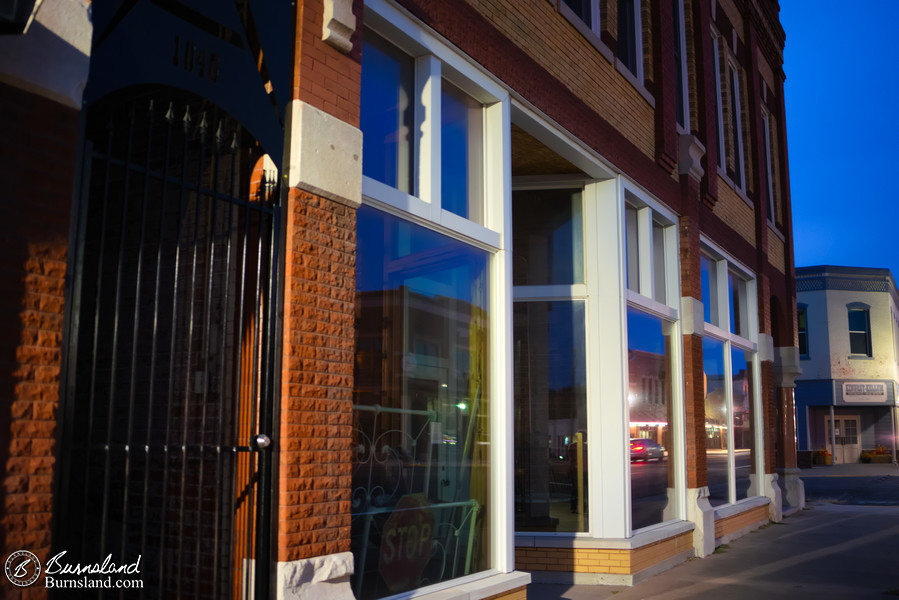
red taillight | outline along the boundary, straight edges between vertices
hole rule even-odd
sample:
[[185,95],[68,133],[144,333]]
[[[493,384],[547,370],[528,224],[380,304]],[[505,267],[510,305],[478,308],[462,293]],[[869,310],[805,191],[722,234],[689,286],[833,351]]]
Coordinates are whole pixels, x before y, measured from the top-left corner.
[[635,446],[633,449],[636,451],[641,451],[645,448],[642,446]]

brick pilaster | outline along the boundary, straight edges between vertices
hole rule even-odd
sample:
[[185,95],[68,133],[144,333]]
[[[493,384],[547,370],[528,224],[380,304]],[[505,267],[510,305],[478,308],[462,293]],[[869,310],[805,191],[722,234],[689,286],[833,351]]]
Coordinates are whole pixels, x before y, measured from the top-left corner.
[[278,561],[289,561],[350,551],[350,520],[352,397],[353,384],[356,211],[346,205],[292,188],[288,197],[285,272],[283,354],[280,424],[280,451],[278,513]]

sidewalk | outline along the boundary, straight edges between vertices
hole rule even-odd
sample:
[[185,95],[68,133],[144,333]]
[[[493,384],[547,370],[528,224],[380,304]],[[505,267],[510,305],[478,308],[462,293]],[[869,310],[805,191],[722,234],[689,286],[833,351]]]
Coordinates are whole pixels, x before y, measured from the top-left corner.
[[[899,596],[899,572],[896,555],[899,544],[899,506],[863,506],[812,502],[803,510],[795,512],[778,524],[770,524],[718,549],[713,555],[703,559],[693,559],[631,587],[542,584],[531,584],[528,588],[528,600],[678,600],[682,599],[735,600],[842,600],[885,599]],[[822,466],[802,470],[801,477],[899,477],[899,467],[894,464],[852,464],[848,465]]]
[[824,465],[816,465],[808,469],[800,469],[799,478],[814,477],[849,477],[878,476],[899,476],[899,465],[894,463],[876,464],[850,463],[852,464]]

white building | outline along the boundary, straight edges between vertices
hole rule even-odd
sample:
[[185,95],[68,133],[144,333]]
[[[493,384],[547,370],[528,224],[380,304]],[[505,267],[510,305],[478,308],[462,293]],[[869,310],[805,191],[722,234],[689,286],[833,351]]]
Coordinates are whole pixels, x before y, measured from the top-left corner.
[[899,296],[894,278],[888,269],[824,266],[796,268],[799,349],[803,374],[797,379],[796,398],[798,450],[828,449],[835,464],[857,462],[862,452],[883,446],[896,457],[899,402]]

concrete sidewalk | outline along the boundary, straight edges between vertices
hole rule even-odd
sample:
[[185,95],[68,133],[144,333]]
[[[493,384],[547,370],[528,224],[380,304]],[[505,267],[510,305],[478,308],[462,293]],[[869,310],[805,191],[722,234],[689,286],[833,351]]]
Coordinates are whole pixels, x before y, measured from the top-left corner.
[[[899,573],[897,553],[899,546],[899,506],[852,506],[823,503],[814,503],[804,510],[796,512],[779,524],[770,524],[718,549],[713,555],[703,559],[693,559],[631,587],[540,584],[531,584],[528,588],[528,600],[601,600],[611,598],[618,600],[654,599],[765,600],[780,599],[799,600],[886,599],[899,596]],[[883,474],[865,470],[861,476]],[[834,467],[831,476],[836,476],[837,471]]]
[[874,477],[881,476],[899,476],[899,466],[895,463],[881,463],[875,464],[851,463],[853,464],[823,465],[816,465],[808,469],[801,469],[799,474],[800,478],[813,477],[861,477],[870,476]]

